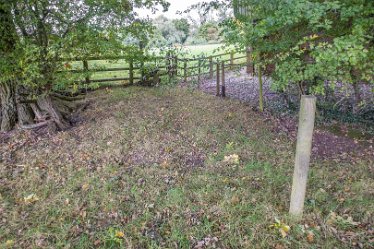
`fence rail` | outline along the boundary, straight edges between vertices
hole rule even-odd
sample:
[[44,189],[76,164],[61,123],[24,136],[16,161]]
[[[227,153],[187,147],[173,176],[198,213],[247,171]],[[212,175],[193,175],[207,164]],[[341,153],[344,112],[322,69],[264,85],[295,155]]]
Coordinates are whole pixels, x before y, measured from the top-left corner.
[[[78,58],[65,58],[60,60],[73,64],[67,69],[58,72],[65,73],[82,74],[81,80],[76,81],[88,84],[92,83],[107,82],[120,82],[124,84],[132,84],[147,80],[150,81],[158,80],[160,76],[179,77],[187,81],[197,76],[199,81],[203,75],[209,75],[209,78],[213,78],[214,74],[218,74],[223,70],[227,68],[232,69],[239,66],[243,66],[247,65],[247,72],[251,66],[251,60],[250,51],[234,51],[236,52],[224,53],[208,56],[204,56],[193,58],[180,58],[170,55],[163,57],[145,57],[136,61],[127,59],[123,56],[100,57]],[[119,66],[113,67],[113,63],[108,63],[108,61],[114,61]],[[102,74],[104,77],[98,78],[96,74]],[[151,68],[150,72],[146,72],[146,68]],[[98,61],[104,61],[104,63],[98,63]],[[108,64],[109,67],[102,66]],[[118,73],[114,77],[113,73]]]

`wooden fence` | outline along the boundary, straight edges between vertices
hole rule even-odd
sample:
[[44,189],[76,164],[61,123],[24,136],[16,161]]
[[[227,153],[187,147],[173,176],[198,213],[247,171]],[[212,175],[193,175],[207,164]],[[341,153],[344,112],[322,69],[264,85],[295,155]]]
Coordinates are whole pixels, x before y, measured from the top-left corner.
[[118,82],[122,85],[130,85],[145,81],[153,82],[161,76],[167,76],[170,80],[176,77],[185,81],[195,80],[199,83],[202,77],[213,78],[215,73],[217,76],[217,84],[219,84],[219,75],[224,78],[224,72],[227,68],[230,70],[239,67],[247,66],[247,72],[252,72],[253,68],[250,51],[236,51],[234,52],[218,54],[210,56],[204,56],[193,58],[179,58],[176,56],[169,55],[165,57],[153,57],[135,60],[127,60],[123,57],[94,57],[82,59],[77,58],[69,59],[64,59],[64,61],[69,61],[69,69],[59,72],[80,74],[79,82],[87,84],[109,82]]

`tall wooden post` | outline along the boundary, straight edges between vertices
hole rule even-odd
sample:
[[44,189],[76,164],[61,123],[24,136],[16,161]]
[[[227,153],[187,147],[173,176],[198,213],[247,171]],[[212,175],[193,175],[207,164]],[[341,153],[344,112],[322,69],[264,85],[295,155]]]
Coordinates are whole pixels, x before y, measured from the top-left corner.
[[[89,61],[85,60],[83,62],[83,69],[85,74],[88,74],[89,69],[88,66],[88,62]],[[90,79],[89,75],[86,75],[85,78],[85,83],[88,84],[90,83]]]
[[176,56],[174,56],[174,60],[173,71],[173,76],[177,76],[178,68],[178,57]]
[[129,64],[129,81],[130,85],[133,85],[134,83],[134,68],[133,59],[130,59]]
[[187,59],[185,59],[184,64],[184,82],[187,82]]
[[234,52],[231,52],[230,55],[230,69],[232,70],[233,69],[234,61]]
[[263,85],[262,72],[261,67],[262,66],[258,65],[258,73],[259,89],[259,109],[262,113],[264,109],[263,98]]
[[214,72],[213,65],[213,59],[211,55],[209,58],[209,78],[212,79],[213,77],[213,70]]
[[299,116],[299,122],[297,140],[296,153],[295,160],[295,164],[292,187],[290,206],[289,212],[294,218],[298,219],[302,218],[305,197],[307,180],[312,146],[312,140],[315,120],[316,104],[316,97],[314,96],[302,95]]
[[171,69],[170,56],[171,56],[170,52],[167,52],[166,56],[165,65],[168,77],[169,84],[171,81]]
[[144,67],[144,56],[143,54],[141,60],[140,65],[141,77],[141,81],[143,81],[145,76]]
[[219,61],[217,61],[216,68],[217,72],[216,73],[217,78],[216,81],[216,96],[219,96],[220,94],[220,66]]
[[140,67],[141,77],[141,81],[145,80],[144,77],[145,77],[144,66],[145,55],[144,54],[144,45],[142,41],[139,43],[139,47],[141,51],[141,56]]
[[221,91],[222,89],[222,97],[226,97],[225,90],[225,63],[226,62],[222,61],[221,68],[222,74],[221,78],[222,84]]
[[198,84],[200,87],[201,73],[201,59],[199,59],[198,62]]

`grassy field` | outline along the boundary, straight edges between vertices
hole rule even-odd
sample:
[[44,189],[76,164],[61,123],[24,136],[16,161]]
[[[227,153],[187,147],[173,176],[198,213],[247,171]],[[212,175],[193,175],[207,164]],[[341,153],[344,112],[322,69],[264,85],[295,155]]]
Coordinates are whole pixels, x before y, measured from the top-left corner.
[[[180,55],[179,54],[179,58],[189,58],[208,57],[208,56],[226,53],[229,53],[230,48],[224,48],[222,44],[210,44],[208,45],[184,46],[176,49]],[[95,60],[87,62],[90,69],[118,68],[128,68],[129,66],[128,62],[124,60]],[[125,71],[117,71],[97,72],[93,73],[90,77],[92,80],[96,80],[112,78],[125,78],[129,77],[129,70]],[[203,60],[201,64],[203,73],[207,73],[209,69],[209,64],[208,60]],[[73,62],[72,64],[74,69],[83,69],[83,62]],[[194,67],[198,65],[198,61],[192,61],[188,63],[188,67]],[[184,66],[183,62],[179,62],[180,76],[182,76]],[[228,54],[223,56],[219,57],[219,60],[228,60],[231,56]],[[197,68],[189,70],[189,74],[198,74],[198,69]],[[141,75],[140,70],[135,70],[134,77],[140,77]],[[235,61],[235,63],[244,63],[246,59],[240,59]],[[129,83],[126,81],[119,81],[116,83],[123,84]],[[159,61],[158,64],[165,65],[165,61]],[[245,55],[243,54],[238,54],[237,52],[236,57]],[[81,80],[85,79],[82,75]],[[139,65],[135,65],[135,67],[139,67]]]
[[94,100],[75,127],[64,132],[38,137],[32,132],[19,132],[0,143],[0,247],[7,248],[278,248],[371,248],[373,241],[373,162],[363,158],[355,160],[312,160],[304,217],[299,223],[292,222],[287,216],[294,155],[294,142],[281,133],[273,132],[272,122],[252,110],[249,106],[234,100],[218,98],[198,92],[180,88],[130,88],[94,92],[88,96],[88,100]]
[[207,56],[229,52],[230,48],[225,47],[223,44],[206,44],[208,45],[204,45],[184,46],[182,50],[182,51],[186,53],[190,56],[198,56],[203,55]]

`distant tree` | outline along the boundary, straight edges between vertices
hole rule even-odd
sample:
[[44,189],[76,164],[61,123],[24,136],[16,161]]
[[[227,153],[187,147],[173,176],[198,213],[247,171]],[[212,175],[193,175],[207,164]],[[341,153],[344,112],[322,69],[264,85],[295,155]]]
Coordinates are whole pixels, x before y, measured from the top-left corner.
[[219,39],[219,29],[218,25],[212,22],[208,22],[201,26],[200,25],[199,32],[199,36],[203,37],[205,39],[209,42],[210,41],[218,41]]
[[181,43],[184,44],[188,37],[190,33],[190,25],[187,19],[186,18],[183,18],[179,19],[173,20],[174,27],[179,31],[183,33],[183,36],[181,38]]
[[[190,26],[187,20],[185,19],[169,19],[166,17],[162,15],[160,15],[153,20],[153,23],[156,27],[155,34],[154,36],[155,40],[159,39],[158,42],[165,43],[165,45],[171,45],[177,43],[184,43],[188,37],[190,30]],[[161,34],[162,38],[160,36]]]

